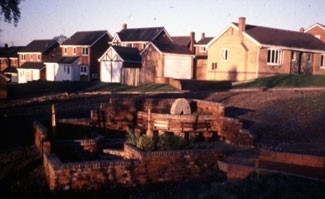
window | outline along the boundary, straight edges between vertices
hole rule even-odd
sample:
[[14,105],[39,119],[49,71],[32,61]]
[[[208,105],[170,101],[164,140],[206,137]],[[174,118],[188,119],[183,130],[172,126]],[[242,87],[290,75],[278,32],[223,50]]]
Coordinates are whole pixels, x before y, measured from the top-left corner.
[[73,54],[76,54],[76,48],[73,48]]
[[211,69],[213,70],[217,69],[217,63],[215,62],[213,63],[212,64]]
[[278,49],[268,49],[267,54],[267,64],[272,65],[277,65],[281,64],[282,58],[281,60],[282,55],[282,51]]
[[67,48],[64,48],[64,54],[67,54]]
[[37,56],[37,60],[40,61],[41,59],[41,55],[39,53]]
[[83,49],[82,47],[82,55],[88,55],[89,51],[88,53],[88,48],[84,47]]
[[70,66],[67,66],[67,74],[71,73],[70,72]]
[[322,37],[319,35],[315,35],[316,38],[319,39]]
[[80,68],[80,74],[87,75],[87,65],[81,65]]
[[320,63],[320,67],[325,68],[325,54],[321,55]]
[[206,47],[205,46],[201,46],[200,48],[200,52],[206,52]]
[[222,49],[222,59],[225,61],[229,60],[228,59],[228,49]]
[[21,56],[21,60],[26,60],[26,58],[25,54],[22,54]]

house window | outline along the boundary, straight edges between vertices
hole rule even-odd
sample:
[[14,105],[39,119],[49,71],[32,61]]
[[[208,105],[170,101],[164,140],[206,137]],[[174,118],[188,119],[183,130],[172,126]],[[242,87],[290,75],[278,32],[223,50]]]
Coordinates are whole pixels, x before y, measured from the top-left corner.
[[82,48],[82,55],[88,55],[89,51],[88,53],[88,49],[89,48],[86,47]]
[[212,63],[211,68],[212,70],[216,70],[217,68],[217,62],[213,62],[215,63]]
[[71,73],[70,72],[70,66],[67,66],[67,74]]
[[200,52],[206,52],[206,47],[205,46],[201,46],[200,48]]
[[22,54],[21,56],[21,60],[26,60],[26,58],[25,54]]
[[278,49],[268,49],[267,54],[267,64],[272,65],[277,65],[281,64],[282,58],[281,60],[282,55],[282,51]]
[[40,61],[41,59],[41,55],[39,53],[37,56],[37,60]]
[[321,55],[321,60],[320,58],[321,62],[320,60],[320,66],[321,68],[325,68],[325,54]]
[[67,54],[67,48],[64,48],[64,54]]
[[80,74],[83,75],[87,75],[87,65],[81,65],[80,68]]
[[228,49],[222,49],[222,60],[227,61],[228,59]]
[[319,35],[315,35],[316,38],[319,39],[322,37]]
[[73,53],[75,56],[76,52],[76,48],[73,48]]

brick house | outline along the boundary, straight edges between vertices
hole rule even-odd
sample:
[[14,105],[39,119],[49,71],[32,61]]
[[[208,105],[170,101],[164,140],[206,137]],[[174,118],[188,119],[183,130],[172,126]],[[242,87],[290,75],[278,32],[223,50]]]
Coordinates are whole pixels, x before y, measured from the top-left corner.
[[[141,80],[148,79],[152,75],[154,78],[154,83],[168,83],[168,78],[181,79],[193,79],[193,65],[194,55],[186,46],[168,42],[167,43],[161,42],[150,42],[146,47],[141,53],[142,61],[142,66],[145,71],[146,69],[147,77],[141,78]],[[149,74],[151,70],[151,75]]]
[[111,35],[105,30],[100,30],[96,31],[80,31],[75,33],[69,38],[63,42],[60,46],[62,50],[62,57],[79,57],[80,76],[78,79],[82,81],[98,80],[100,76],[100,68],[99,64],[98,59],[107,49],[109,45],[108,43],[111,39]]
[[285,30],[259,26],[251,25],[246,25],[246,18],[240,17],[238,23],[232,23],[219,35],[209,42],[208,47],[207,80],[227,80],[238,81],[254,79],[260,77],[281,74],[325,74],[325,48],[324,43],[310,34],[302,32]]
[[125,84],[133,86],[137,86],[139,83],[139,71],[141,67],[141,60],[140,51],[136,48],[127,47],[119,46],[110,46],[107,50],[98,60],[100,63],[100,81],[104,82],[119,83]]
[[195,32],[191,32],[189,36],[173,36],[171,37],[173,41],[173,43],[180,45],[182,45],[186,47],[192,52],[194,53],[195,52],[195,48],[194,48],[196,43],[195,36]]
[[7,83],[10,79],[4,75],[0,73],[0,99],[6,99],[7,97]]
[[1,72],[9,78],[11,82],[16,82],[18,81],[17,72],[17,68],[19,64],[19,61],[17,52],[24,47],[22,46],[14,46],[8,47],[7,43],[5,46],[6,47],[1,47],[0,50],[0,64]]
[[29,81],[40,80],[45,80],[45,66],[43,62],[44,61],[56,55],[61,53],[61,50],[59,44],[56,40],[34,40],[28,44],[28,45],[17,52],[19,57],[19,67],[17,68],[18,74],[18,83],[25,83]]
[[305,30],[303,31],[306,33],[312,34],[313,35],[317,38],[324,42],[325,44],[325,25],[319,24],[321,23],[317,23],[309,27]]
[[195,55],[194,79],[202,80],[206,80],[207,66],[207,59],[208,55],[207,46],[209,42],[214,38],[212,37],[206,37],[204,32],[201,35],[201,39],[196,43],[194,45],[195,51]]
[[123,24],[122,29],[121,31],[115,34],[110,44],[120,46],[137,48],[140,51],[144,49],[149,43],[150,42],[154,41],[165,42],[173,42],[172,38],[170,36],[164,27],[159,27],[137,28],[127,28],[127,24]]

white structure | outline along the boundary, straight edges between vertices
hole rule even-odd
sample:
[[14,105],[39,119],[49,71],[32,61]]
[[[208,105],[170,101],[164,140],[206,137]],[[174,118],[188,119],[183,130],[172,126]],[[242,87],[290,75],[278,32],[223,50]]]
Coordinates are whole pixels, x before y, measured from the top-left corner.
[[33,81],[42,79],[42,75],[44,78],[45,69],[45,65],[41,62],[26,62],[21,66],[17,68],[18,78],[18,83],[26,83],[29,81]]
[[44,62],[44,63],[46,67],[46,80],[49,81],[79,81],[80,79],[80,69],[79,62],[80,58],[78,57],[58,57],[58,58],[48,61]]
[[98,60],[100,63],[100,81],[104,82],[117,83],[122,83],[122,78],[123,80],[122,73],[123,75],[122,69],[125,68],[137,68],[141,67],[141,58],[138,49],[129,47],[114,46],[110,46],[106,51]]

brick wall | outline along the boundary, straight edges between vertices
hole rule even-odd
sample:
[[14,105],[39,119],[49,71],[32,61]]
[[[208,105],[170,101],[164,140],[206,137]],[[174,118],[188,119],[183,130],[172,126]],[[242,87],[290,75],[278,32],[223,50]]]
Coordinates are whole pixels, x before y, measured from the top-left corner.
[[200,176],[208,176],[219,172],[217,166],[217,161],[224,157],[223,153],[214,149],[196,150],[165,151],[151,152],[143,152],[125,143],[124,148],[125,159],[119,160],[103,160],[82,162],[70,163],[62,163],[57,156],[53,154],[45,154],[43,163],[45,168],[45,171],[49,184],[51,190],[94,190],[110,186],[120,185],[129,186],[152,183],[178,181]]

